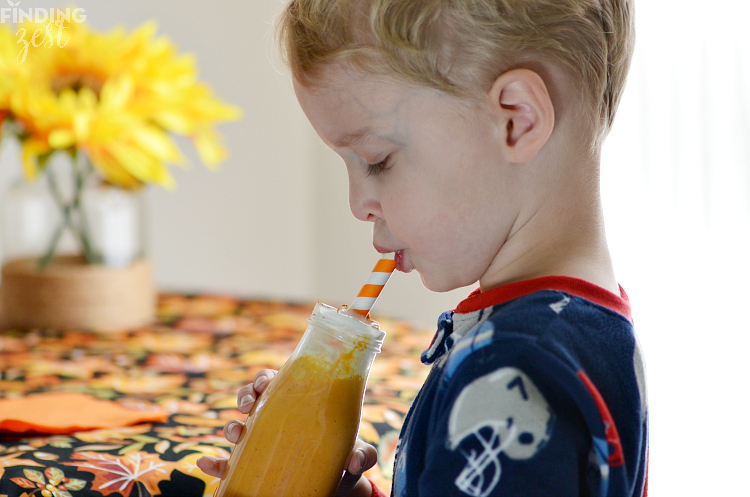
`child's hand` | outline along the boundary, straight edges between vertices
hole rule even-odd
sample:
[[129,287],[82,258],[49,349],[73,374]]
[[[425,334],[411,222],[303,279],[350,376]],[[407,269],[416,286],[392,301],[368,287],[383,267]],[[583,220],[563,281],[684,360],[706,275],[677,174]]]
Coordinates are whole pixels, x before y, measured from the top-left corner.
[[[268,385],[271,379],[276,375],[277,370],[265,369],[257,373],[254,382],[241,388],[238,393],[238,408],[242,413],[247,414],[251,411],[256,401]],[[207,474],[219,478],[223,478],[226,472],[228,459],[222,458],[216,458],[209,456],[204,456],[198,459],[197,464],[200,469]],[[225,438],[232,443],[236,444],[242,431],[244,423],[237,420],[231,420],[225,424],[223,431]]]
[[[357,440],[347,463],[347,469],[336,493],[336,497],[353,497],[361,495],[366,496],[372,495],[372,491],[369,481],[361,476],[364,472],[374,466],[377,461],[377,451],[375,447],[360,440]],[[256,375],[254,382],[241,388],[238,393],[238,408],[241,412],[246,414],[250,413],[255,403],[277,372],[276,370],[264,369]],[[203,456],[197,460],[198,467],[207,474],[221,479],[226,474],[228,459]],[[232,443],[237,443],[244,425],[241,421],[233,420],[226,423],[223,432],[228,441]]]

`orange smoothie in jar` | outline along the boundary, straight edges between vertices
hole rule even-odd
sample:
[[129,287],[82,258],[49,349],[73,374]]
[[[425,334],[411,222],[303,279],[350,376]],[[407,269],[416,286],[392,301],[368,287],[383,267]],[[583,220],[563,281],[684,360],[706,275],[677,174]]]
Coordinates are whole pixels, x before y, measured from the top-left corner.
[[[246,426],[232,454],[227,473],[214,497],[291,497],[310,496],[327,497],[334,494],[357,436],[367,376],[375,352],[368,350],[371,339],[353,336],[338,337],[325,335],[314,337],[309,328],[292,356],[273,379],[256,404],[255,410],[249,414]],[[351,319],[362,325],[370,326],[350,316],[340,314],[333,317],[334,323],[343,318],[345,324]],[[311,328],[315,325],[311,318]]]

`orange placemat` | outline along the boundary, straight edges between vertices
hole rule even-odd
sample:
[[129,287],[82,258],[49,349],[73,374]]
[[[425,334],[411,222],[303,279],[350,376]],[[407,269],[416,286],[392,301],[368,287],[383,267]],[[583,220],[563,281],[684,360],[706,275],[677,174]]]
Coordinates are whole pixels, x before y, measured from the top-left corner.
[[0,399],[0,432],[25,433],[66,434],[102,428],[122,427],[144,422],[163,422],[169,416],[155,406],[155,410],[143,410],[125,407],[117,402],[97,399],[89,395],[73,392],[51,392],[29,395],[15,399]]

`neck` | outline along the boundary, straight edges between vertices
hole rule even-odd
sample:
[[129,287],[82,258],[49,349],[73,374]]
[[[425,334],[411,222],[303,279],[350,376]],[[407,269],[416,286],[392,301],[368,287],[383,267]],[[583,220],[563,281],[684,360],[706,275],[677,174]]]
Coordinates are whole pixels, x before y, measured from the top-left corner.
[[[599,190],[598,160],[594,159],[586,164],[579,163],[573,168],[561,168],[564,174],[546,174],[547,188],[535,189],[542,192],[538,201],[526,212],[521,213],[511,233],[484,275],[480,280],[480,287],[483,291],[505,284],[537,277],[557,275],[576,277],[590,282],[619,295],[619,290],[606,240]],[[540,183],[536,177],[537,188]]]

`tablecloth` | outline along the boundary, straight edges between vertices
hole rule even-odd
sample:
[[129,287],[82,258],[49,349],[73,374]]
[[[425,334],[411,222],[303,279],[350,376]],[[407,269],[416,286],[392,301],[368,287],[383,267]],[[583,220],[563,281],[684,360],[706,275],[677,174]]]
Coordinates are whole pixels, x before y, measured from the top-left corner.
[[[244,299],[225,296],[160,294],[157,319],[153,326],[107,333],[72,329],[0,330],[0,398],[12,398],[38,392],[84,392],[100,399],[115,399],[126,405],[156,406],[168,414],[167,421],[60,435],[18,436],[0,433],[0,497],[52,496],[57,497],[107,496],[116,497],[211,497],[219,481],[200,472],[195,463],[203,454],[228,457],[232,446],[223,438],[222,429],[227,420],[246,418],[236,408],[237,389],[251,381],[257,371],[266,367],[279,368],[290,355],[306,327],[313,304]],[[388,333],[381,353],[375,361],[368,384],[359,437],[377,446],[380,463],[367,474],[382,489],[389,493],[394,450],[399,429],[409,406],[429,371],[419,361],[419,352],[428,347],[434,330],[405,321],[373,316]]]

